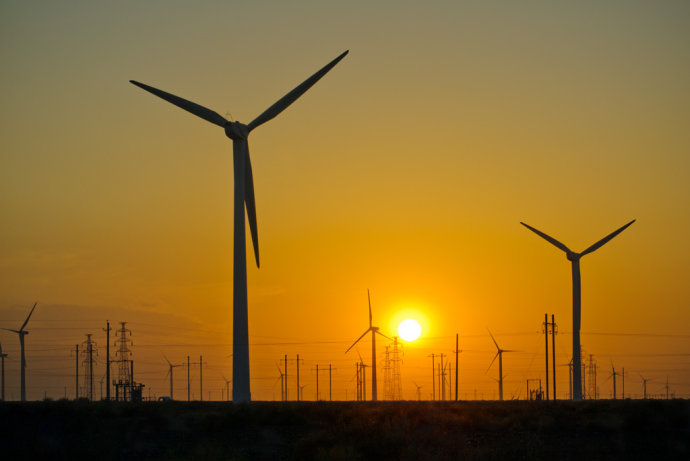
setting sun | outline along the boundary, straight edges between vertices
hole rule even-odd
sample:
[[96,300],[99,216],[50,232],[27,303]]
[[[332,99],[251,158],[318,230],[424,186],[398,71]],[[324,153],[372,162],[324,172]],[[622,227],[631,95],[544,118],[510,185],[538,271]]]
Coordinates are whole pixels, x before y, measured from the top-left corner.
[[406,319],[399,324],[398,329],[398,333],[401,338],[406,341],[413,341],[419,338],[421,331],[421,327],[419,323],[415,320],[411,319]]

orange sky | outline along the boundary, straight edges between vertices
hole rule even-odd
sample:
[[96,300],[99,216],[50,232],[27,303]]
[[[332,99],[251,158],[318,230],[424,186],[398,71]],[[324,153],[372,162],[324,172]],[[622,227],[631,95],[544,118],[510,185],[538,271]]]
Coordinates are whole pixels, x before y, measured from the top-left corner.
[[[131,322],[137,375],[155,395],[167,394],[165,355],[176,363],[201,354],[209,361],[206,388],[219,399],[224,376],[231,376],[232,210],[232,145],[221,130],[131,86],[132,78],[180,95],[245,123],[346,48],[351,54],[283,114],[252,133],[250,144],[255,180],[262,268],[249,267],[249,311],[253,399],[271,399],[280,394],[275,360],[301,354],[305,398],[315,398],[315,365],[335,365],[334,397],[353,397],[356,353],[343,354],[367,324],[366,289],[371,289],[375,323],[392,336],[401,310],[414,309],[426,318],[423,338],[406,346],[402,373],[405,398],[415,398],[415,382],[431,393],[430,353],[451,353],[456,332],[461,334],[461,397],[494,398],[496,369],[486,372],[495,349],[485,330],[489,326],[502,347],[521,351],[504,357],[507,396],[524,396],[525,379],[543,377],[543,314],[556,313],[558,364],[570,360],[571,304],[570,265],[561,252],[520,226],[523,220],[579,251],[635,217],[637,222],[605,247],[582,259],[583,347],[603,367],[626,367],[626,393],[641,393],[640,373],[652,379],[647,390],[661,394],[668,375],[671,392],[690,397],[689,233],[690,7],[686,2],[591,2],[574,5],[467,2],[353,2],[340,6],[302,1],[253,4],[154,2],[110,5],[3,2],[0,8],[0,92],[0,328],[18,328],[34,301],[39,301],[27,338],[28,398],[73,396],[73,347],[91,332],[103,346],[105,320]],[[13,333],[1,331],[0,341],[7,354],[8,398],[18,399],[18,340]],[[181,397],[187,386],[178,367],[174,391]],[[567,389],[567,367],[559,367],[559,395]],[[608,396],[612,387],[601,370],[600,395]],[[369,344],[359,350],[369,362]]]

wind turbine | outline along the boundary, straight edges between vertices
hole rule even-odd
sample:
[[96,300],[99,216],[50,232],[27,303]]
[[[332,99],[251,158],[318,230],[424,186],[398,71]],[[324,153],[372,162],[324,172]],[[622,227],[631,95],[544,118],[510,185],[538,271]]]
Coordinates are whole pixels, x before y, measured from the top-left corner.
[[222,377],[225,382],[226,386],[226,401],[229,400],[229,385],[232,380],[227,379],[222,373],[221,375]]
[[498,381],[499,387],[499,400],[503,401],[503,384],[502,361],[502,354],[506,352],[517,352],[513,350],[504,350],[499,347],[495,339],[489,330],[489,333],[497,349],[497,353],[493,358],[491,363],[487,369],[487,373],[491,367],[498,356],[499,362],[499,377]]
[[37,305],[37,303],[35,303],[26,319],[19,330],[14,330],[12,329],[2,328],[8,331],[16,333],[19,335],[21,360],[21,373],[20,388],[21,400],[22,402],[26,401],[25,371],[26,366],[25,353],[25,346],[24,337],[30,332],[24,330],[33,312]]
[[643,375],[639,374],[640,378],[642,379],[643,387],[643,397],[646,401],[647,397],[647,382],[651,380],[651,378],[645,378]]
[[166,378],[169,374],[170,378],[170,399],[172,402],[173,398],[173,369],[176,367],[184,366],[184,364],[180,364],[174,365],[164,356],[165,359],[169,366],[169,369],[167,375],[166,373]]
[[616,392],[616,376],[620,375],[620,373],[616,372],[614,366],[613,362],[611,360],[611,365],[612,371],[609,377],[609,378],[613,377],[613,399],[615,400],[617,395]]
[[259,267],[258,234],[252,169],[249,155],[248,142],[249,133],[254,129],[277,116],[310,88],[340,61],[349,52],[347,50],[284,96],[248,124],[228,121],[217,113],[200,105],[136,81],[130,79],[131,83],[199,117],[224,129],[226,136],[233,141],[234,193],[233,305],[233,402],[251,401],[249,373],[248,327],[245,221],[245,205],[247,213],[257,267]]
[[7,354],[2,352],[2,347],[0,343],[0,359],[2,363],[1,368],[1,375],[2,373],[1,381],[2,387],[0,399],[2,401],[6,400],[5,399],[5,358],[9,355]]
[[522,222],[521,224],[541,237],[566,253],[566,257],[572,263],[573,296],[573,400],[577,401],[582,400],[581,354],[580,337],[581,315],[581,290],[580,267],[579,262],[582,257],[593,252],[615,237],[636,221],[633,220],[592,245],[583,251],[579,253],[574,252],[562,243],[546,234]]
[[369,289],[367,291],[368,295],[369,313],[369,328],[346,350],[346,354],[350,350],[365,336],[370,332],[372,336],[372,366],[371,364],[372,372],[372,401],[377,401],[377,384],[376,361],[376,346],[375,341],[376,333],[393,342],[393,340],[379,331],[379,327],[373,326],[372,319],[372,313]]

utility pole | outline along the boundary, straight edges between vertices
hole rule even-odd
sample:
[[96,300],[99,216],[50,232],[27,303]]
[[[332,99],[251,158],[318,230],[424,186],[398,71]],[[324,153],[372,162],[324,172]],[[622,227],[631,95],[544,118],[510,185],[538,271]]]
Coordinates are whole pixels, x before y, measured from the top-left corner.
[[5,401],[5,358],[9,355],[7,354],[2,352],[2,349],[0,344],[0,359],[2,364],[1,367],[1,386],[2,386],[0,398],[1,401]]
[[106,334],[106,400],[110,400],[110,355],[109,351],[110,341],[110,334],[111,328],[108,320],[107,325],[105,330]]
[[459,368],[458,356],[460,351],[459,348],[459,334],[456,333],[456,338],[455,359],[455,401],[458,401],[458,366]]
[[551,324],[552,330],[552,366],[553,372],[552,370],[553,376],[553,400],[557,400],[556,387],[556,369],[555,346],[555,336],[557,333],[557,326],[555,323],[555,316],[556,315],[552,314],[552,319]]
[[[297,392],[297,401],[301,400],[300,384],[299,377],[299,365],[300,361],[299,354],[296,354],[296,372]],[[287,399],[287,393],[286,395],[286,401]]]
[[75,400],[79,400],[79,386],[78,380],[79,358],[79,347],[78,343],[75,347]]
[[432,352],[431,356],[432,360],[432,401],[435,401],[435,369],[434,358],[435,356]]
[[[287,354],[285,354],[284,357],[284,369],[285,371],[284,374],[286,386],[285,395],[286,402],[288,399],[287,381],[288,375],[288,361]],[[299,400],[299,387],[297,396],[298,394],[297,400]]]
[[623,366],[621,375],[622,379],[622,399],[625,399],[625,371]]
[[[329,401],[332,401],[332,366],[333,365],[329,364]],[[668,398],[668,378],[667,380],[667,400]]]
[[543,325],[544,325],[545,345],[545,372],[546,380],[545,378],[546,388],[546,400],[549,400],[549,345],[548,338],[549,330],[548,332],[549,325],[548,318],[548,314],[545,313],[545,319]]
[[319,399],[319,368],[317,363],[316,365],[316,401],[320,400]]
[[361,384],[360,371],[359,362],[356,362],[356,400],[359,401],[361,400]]
[[200,401],[203,401],[203,385],[202,376],[203,368],[202,370],[203,359],[201,355],[200,356],[200,360],[199,364],[200,370],[200,377],[199,375],[200,383]]
[[190,402],[190,357],[188,354],[187,359],[187,401]]

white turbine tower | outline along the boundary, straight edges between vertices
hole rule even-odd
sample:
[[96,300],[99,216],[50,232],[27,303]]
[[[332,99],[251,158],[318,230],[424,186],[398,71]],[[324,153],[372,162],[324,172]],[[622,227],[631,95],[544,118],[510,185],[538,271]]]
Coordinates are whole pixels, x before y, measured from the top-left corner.
[[176,367],[181,367],[185,365],[183,364],[173,364],[168,360],[166,356],[164,356],[165,359],[168,364],[169,368],[168,373],[167,371],[166,378],[169,374],[170,378],[170,401],[174,400],[173,397],[173,369]]
[[233,402],[251,401],[249,374],[248,327],[245,225],[245,205],[247,213],[257,267],[259,267],[258,237],[256,213],[253,178],[248,146],[248,136],[251,131],[279,114],[303,94],[349,53],[346,51],[284,96],[247,125],[239,122],[231,122],[213,111],[190,101],[138,82],[131,79],[131,83],[207,121],[223,128],[226,134],[233,142],[234,190],[233,310]]
[[393,340],[379,331],[379,327],[373,326],[372,317],[372,313],[369,289],[368,291],[369,315],[369,328],[347,349],[345,353],[349,352],[364,336],[371,332],[372,336],[372,366],[371,364],[372,372],[372,401],[377,401],[377,384],[376,361],[376,346],[375,341],[376,333],[393,342]]
[[20,343],[21,366],[20,387],[20,393],[22,402],[26,401],[25,368],[26,370],[25,349],[25,342],[24,337],[30,332],[24,330],[33,312],[37,305],[37,303],[35,303],[26,319],[19,330],[16,330],[4,328],[5,330],[13,332],[18,334]]
[[489,330],[489,333],[497,349],[497,353],[492,360],[488,368],[487,367],[487,372],[491,367],[498,356],[499,362],[499,377],[498,381],[499,387],[499,400],[502,401],[503,399],[503,374],[502,357],[502,353],[517,352],[513,350],[504,350],[499,347],[495,339]]
[[542,232],[522,222],[521,224],[566,253],[566,257],[572,263],[573,296],[573,351],[572,355],[573,361],[573,400],[577,401],[582,400],[581,354],[580,341],[581,311],[581,288],[580,267],[579,262],[582,257],[593,252],[605,244],[619,234],[636,221],[633,220],[592,245],[580,253],[574,252],[562,243]]

